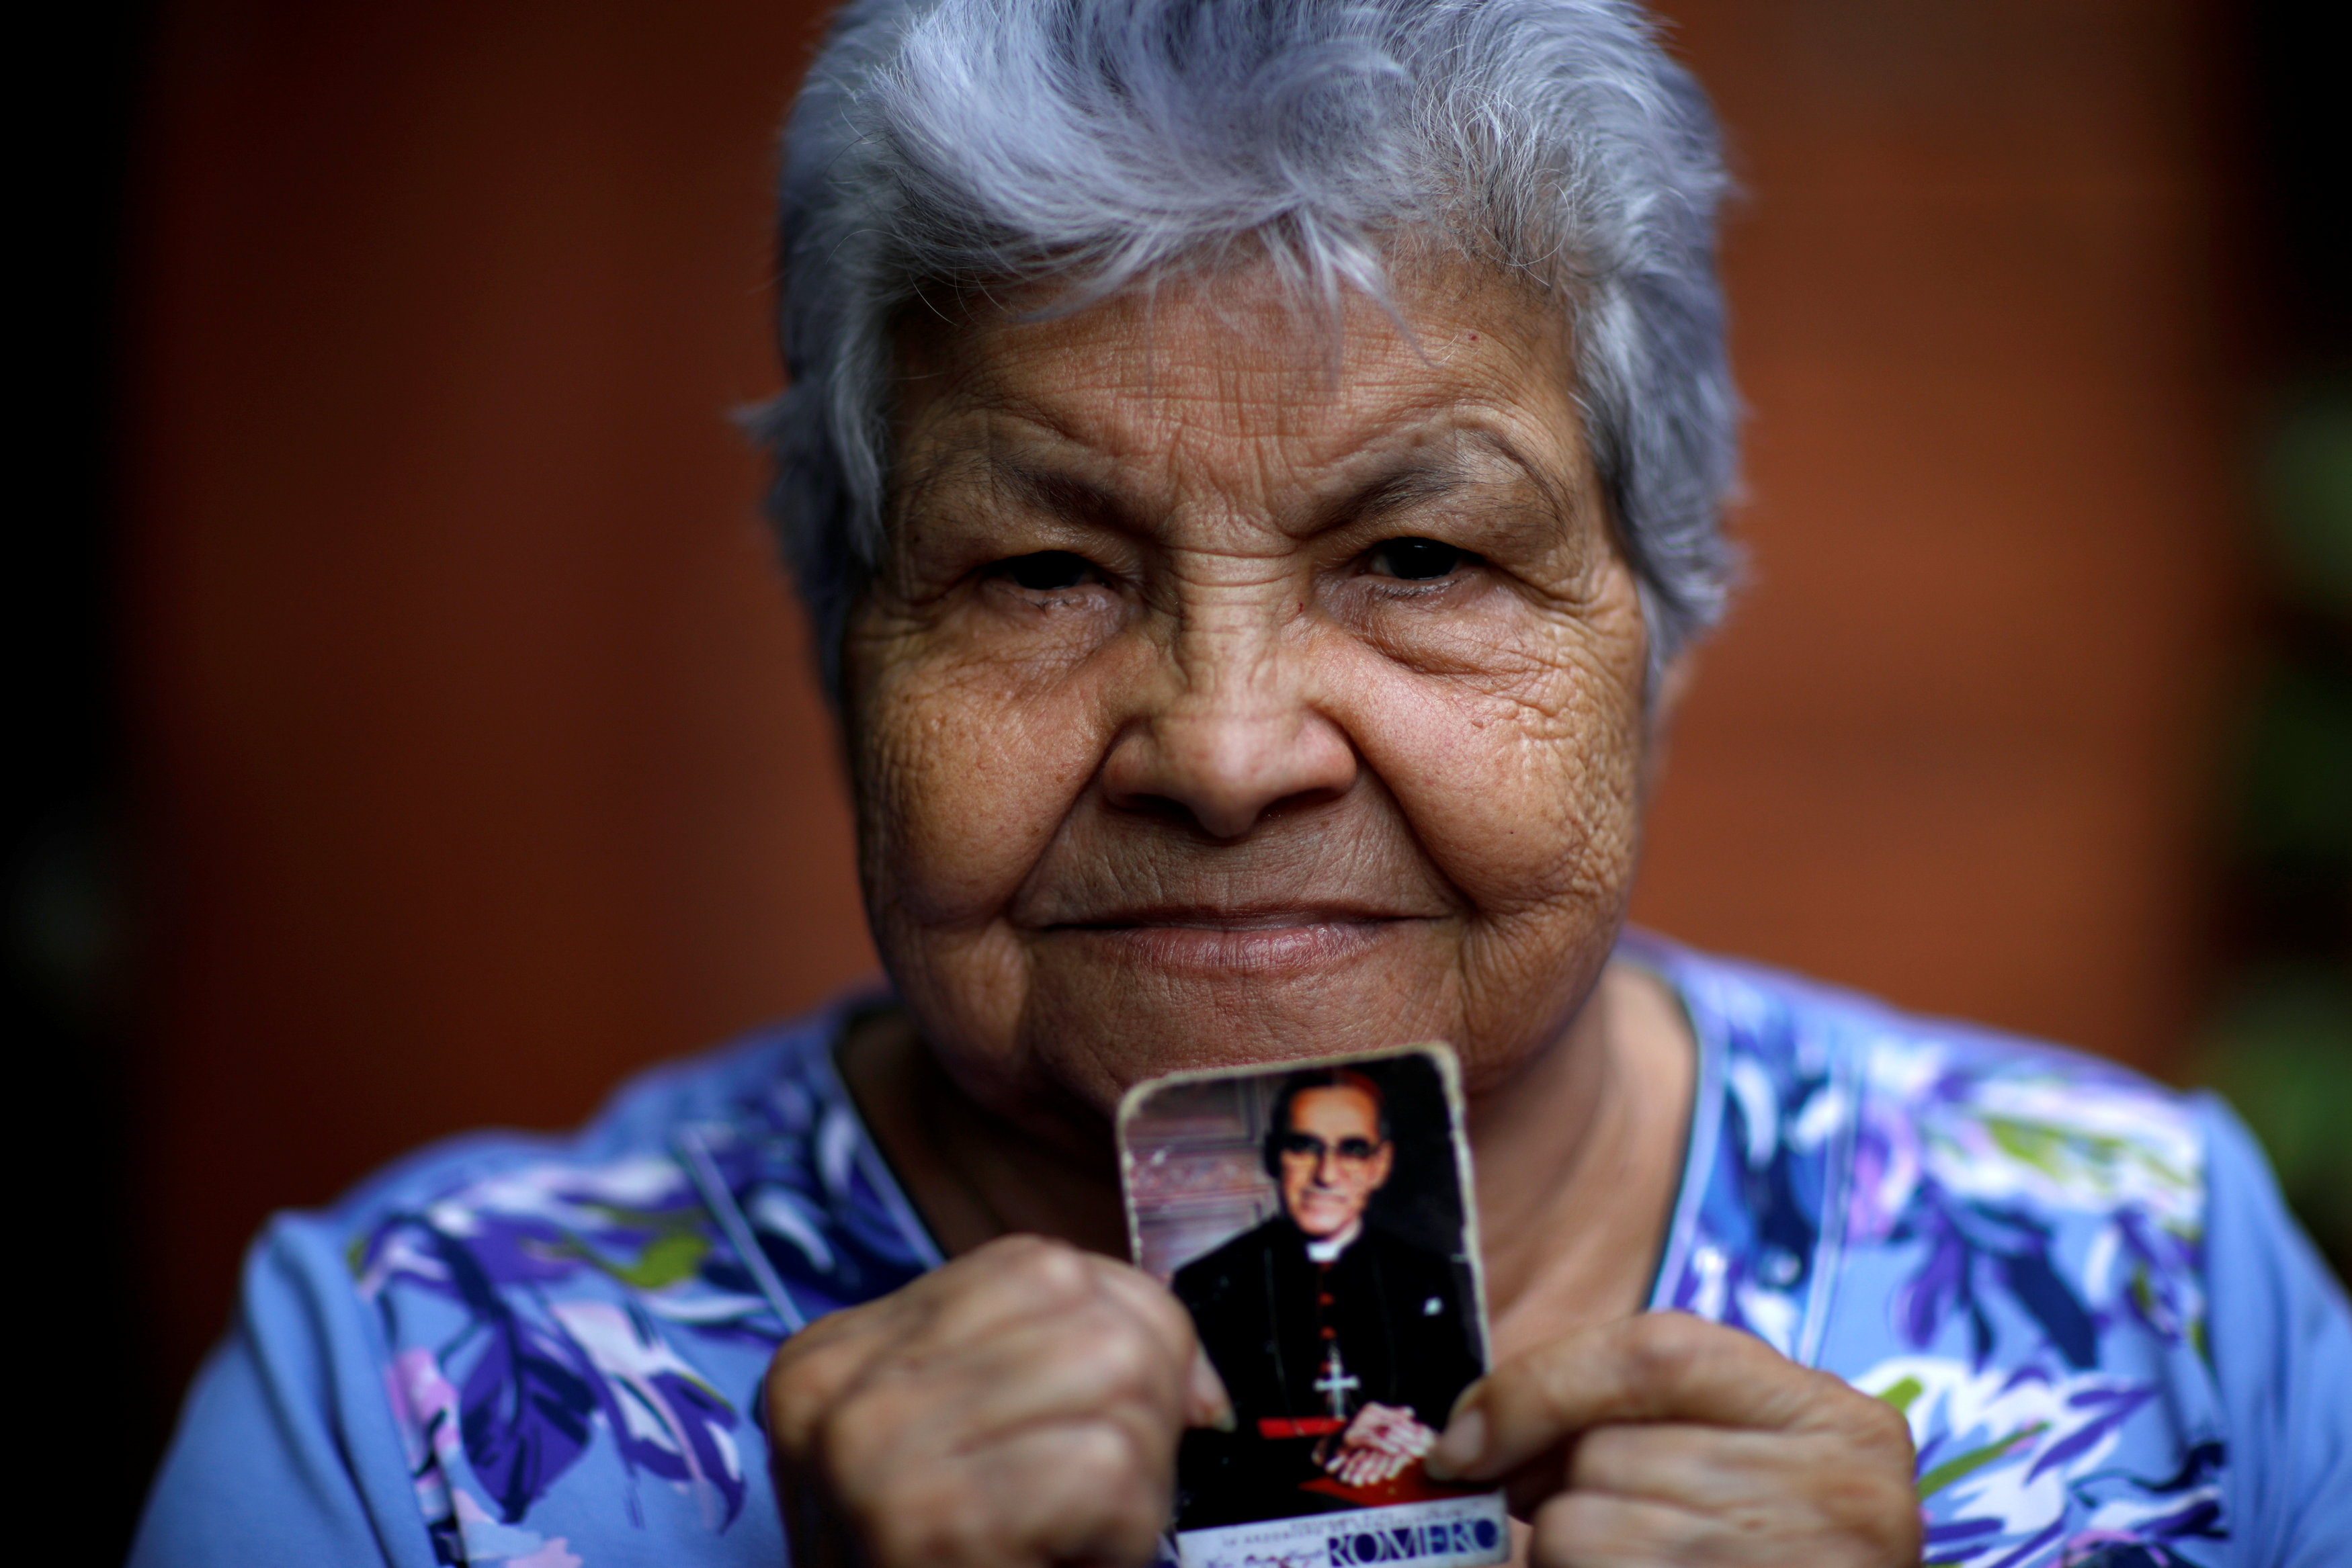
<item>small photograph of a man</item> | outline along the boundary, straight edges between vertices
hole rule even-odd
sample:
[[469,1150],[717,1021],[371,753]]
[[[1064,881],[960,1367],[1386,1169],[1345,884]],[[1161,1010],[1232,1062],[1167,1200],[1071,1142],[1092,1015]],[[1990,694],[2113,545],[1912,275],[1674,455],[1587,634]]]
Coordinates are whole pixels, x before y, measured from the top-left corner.
[[1169,1083],[1122,1118],[1139,1263],[1172,1284],[1234,1401],[1235,1430],[1188,1433],[1179,1458],[1179,1531],[1462,1497],[1466,1490],[1431,1482],[1421,1467],[1460,1391],[1484,1371],[1485,1354],[1463,1198],[1463,1173],[1449,1078],[1434,1053],[1423,1049],[1388,1057]]

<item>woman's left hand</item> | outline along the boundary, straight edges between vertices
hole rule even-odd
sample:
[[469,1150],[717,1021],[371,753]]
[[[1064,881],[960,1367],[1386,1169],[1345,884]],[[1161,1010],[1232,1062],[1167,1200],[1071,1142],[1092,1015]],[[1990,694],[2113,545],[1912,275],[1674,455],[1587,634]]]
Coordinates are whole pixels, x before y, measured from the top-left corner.
[[1504,1483],[1515,1513],[1533,1523],[1530,1562],[1545,1568],[1589,1568],[1641,1563],[1794,1564],[1806,1568],[1894,1568],[1920,1562],[1921,1532],[1910,1431],[1899,1412],[1831,1375],[1792,1363],[1751,1335],[1682,1313],[1652,1313],[1580,1331],[1509,1359],[1465,1391],[1428,1463],[1432,1475]]

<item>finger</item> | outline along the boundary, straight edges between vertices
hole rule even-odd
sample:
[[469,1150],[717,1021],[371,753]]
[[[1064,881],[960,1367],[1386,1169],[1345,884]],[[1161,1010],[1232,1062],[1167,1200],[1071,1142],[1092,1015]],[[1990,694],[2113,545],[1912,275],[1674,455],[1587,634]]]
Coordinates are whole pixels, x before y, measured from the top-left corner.
[[945,1565],[1055,1562],[1149,1562],[1171,1505],[1167,1468],[1135,1451],[1129,1430],[1111,1421],[1076,1421],[1033,1427],[976,1453],[887,1478],[875,1494],[853,1500],[872,1549],[868,1560]]
[[992,1242],[928,1274],[887,1297],[822,1317],[784,1341],[772,1363],[767,1382],[772,1431],[787,1451],[803,1445],[809,1425],[862,1376],[883,1351],[918,1356],[984,1334],[994,1322],[1031,1319],[1060,1301],[1078,1299],[1092,1284],[1090,1273],[1072,1264],[1083,1255],[1061,1244],[1022,1236]]
[[1862,1543],[1871,1548],[1870,1561],[1906,1562],[1916,1560],[1918,1514],[1913,1456],[1907,1437],[1893,1442],[1867,1430],[1759,1433],[1681,1426],[1599,1427],[1577,1440],[1567,1473],[1570,1488],[1677,1507],[1737,1525],[1748,1537],[1788,1542]]
[[1831,1390],[1853,1394],[1841,1381],[1790,1362],[1752,1335],[1679,1313],[1652,1313],[1571,1333],[1513,1358],[1466,1389],[1430,1458],[1430,1473],[1442,1479],[1491,1479],[1517,1469],[1588,1427],[1614,1422],[1683,1421],[1734,1427],[1784,1429],[1807,1425]]
[[1571,1492],[1554,1498],[1534,1516],[1528,1561],[1532,1568],[1675,1568],[1690,1563],[1747,1561],[1734,1552],[1728,1532],[1702,1516],[1667,1505],[1599,1493]]
[[1139,1270],[1116,1261],[1089,1256],[1087,1261],[1097,1268],[1097,1283],[1169,1346],[1171,1353],[1190,1362],[1183,1417],[1187,1427],[1203,1427],[1227,1432],[1234,1431],[1236,1418],[1224,1384],[1200,1344],[1190,1314],[1173,1294]]
[[762,1381],[772,1437],[780,1454],[803,1454],[812,1443],[814,1427],[845,1392],[865,1375],[874,1356],[890,1341],[885,1324],[897,1314],[891,1298],[830,1314],[809,1324],[781,1344]]
[[993,1334],[1003,1329],[1051,1318],[1104,1298],[1109,1289],[1106,1270],[1118,1266],[1057,1241],[1024,1235],[1001,1238],[919,1279],[903,1291],[905,1321],[894,1325],[901,1336],[896,1348],[901,1355],[919,1358]]
[[854,1403],[862,1419],[893,1431],[904,1428],[909,1441],[933,1452],[966,1451],[1024,1427],[1103,1413],[1162,1431],[1171,1448],[1182,1425],[1191,1363],[1171,1361],[1164,1343],[1139,1328],[1131,1316],[1106,1301],[1054,1317],[1005,1327],[952,1352],[922,1358],[877,1357],[856,1385]]
[[1237,1429],[1237,1419],[1228,1392],[1204,1350],[1196,1345],[1192,1350],[1187,1382],[1184,1418],[1188,1427],[1208,1427],[1229,1434]]
[[1569,1487],[1692,1507],[1766,1505],[1793,1498],[1803,1482],[1854,1458],[1837,1437],[1818,1434],[1756,1433],[1678,1424],[1604,1427],[1585,1434],[1575,1446],[1564,1479]]
[[1188,1352],[1197,1341],[1190,1313],[1172,1293],[1148,1275],[1127,1264],[1091,1254],[1077,1255],[1090,1270],[1097,1287],[1108,1292],[1157,1334],[1174,1354]]
[[982,1480],[992,1495],[1007,1498],[1016,1537],[1034,1548],[1020,1560],[1061,1563],[1149,1562],[1172,1510],[1172,1448],[1138,1446],[1133,1430],[1118,1423],[1098,1422],[1043,1431],[993,1449]]

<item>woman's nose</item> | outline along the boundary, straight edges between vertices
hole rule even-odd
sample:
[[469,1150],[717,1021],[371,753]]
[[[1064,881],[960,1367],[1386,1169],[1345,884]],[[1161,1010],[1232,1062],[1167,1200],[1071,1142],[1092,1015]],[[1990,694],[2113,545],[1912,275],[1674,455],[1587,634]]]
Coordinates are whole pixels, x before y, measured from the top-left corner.
[[1354,786],[1359,762],[1353,747],[1339,727],[1307,700],[1296,672],[1260,668],[1252,679],[1223,671],[1199,672],[1152,711],[1137,716],[1113,747],[1102,771],[1109,803],[1125,810],[1180,813],[1213,839],[1244,838],[1274,808],[1334,800]]

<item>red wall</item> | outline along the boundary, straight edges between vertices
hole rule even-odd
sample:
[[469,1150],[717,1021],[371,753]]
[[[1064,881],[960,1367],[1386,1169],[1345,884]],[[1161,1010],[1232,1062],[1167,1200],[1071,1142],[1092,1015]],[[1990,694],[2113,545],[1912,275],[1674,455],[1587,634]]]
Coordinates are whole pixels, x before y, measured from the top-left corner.
[[1856,0],[1680,0],[1685,49],[1718,99],[1753,193],[1727,246],[1738,370],[1752,409],[1745,534],[1755,554],[1754,588],[1705,658],[1656,820],[1638,914],[1679,934],[1869,987],[1916,1008],[1976,1016],[2158,1067],[2175,1053],[2201,975],[2197,857],[2211,723],[2235,601],[2237,338],[2218,243],[2231,194],[2221,183],[2228,38],[2189,1],[1989,0],[1934,6]]
[[[793,613],[753,520],[758,475],[725,415],[771,387],[763,290],[769,137],[814,34],[812,5],[184,0],[169,9],[144,174],[127,578],[148,955],[141,1118],[148,1302],[164,1365],[177,1375],[220,1326],[239,1244],[271,1207],[315,1202],[419,1140],[485,1122],[554,1127],[578,1119],[629,1068],[803,1005],[869,967],[840,788]],[[1684,0],[1681,44],[1719,96],[1750,190],[1727,252],[1752,440],[1754,588],[1704,662],[1657,814],[1642,917],[1690,938],[2156,1064],[2175,1050],[2198,974],[2197,786],[2227,613],[2230,385],[2202,6],[2189,0],[1891,6],[1867,0]]]

